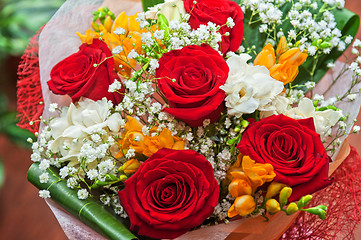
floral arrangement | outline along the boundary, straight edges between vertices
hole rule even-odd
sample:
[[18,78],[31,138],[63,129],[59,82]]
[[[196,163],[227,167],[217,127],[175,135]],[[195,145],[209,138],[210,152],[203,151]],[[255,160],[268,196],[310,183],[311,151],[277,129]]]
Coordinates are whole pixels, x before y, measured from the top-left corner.
[[[325,219],[327,206],[308,207],[313,193],[333,183],[328,174],[329,163],[355,121],[338,106],[358,99],[361,70],[359,52],[361,40],[354,40],[352,52],[358,57],[332,82],[333,86],[342,75],[351,70],[352,76],[343,95],[332,96],[327,99],[313,90],[328,68],[334,68],[334,62],[351,43],[359,22],[352,13],[343,8],[344,1],[337,0],[263,1],[197,0],[168,0],[129,17],[124,11],[117,15],[104,6],[95,11],[89,30],[77,34],[82,43],[77,51],[56,64],[52,69],[47,84],[53,94],[70,96],[71,104],[63,106],[55,102],[45,102],[46,109],[53,115],[48,119],[41,118],[42,129],[34,145],[31,160],[36,163],[29,172],[29,179],[40,188],[39,195],[44,198],[64,198],[52,188],[63,183],[63,188],[76,193],[76,201],[96,200],[112,210],[122,219],[130,219],[130,229],[133,233],[154,238],[175,238],[199,226],[226,223],[235,218],[262,216],[266,218],[281,211],[288,215],[302,210]],[[340,25],[338,19],[342,16],[353,21],[351,25]],[[361,127],[354,126],[351,132],[358,133]]]

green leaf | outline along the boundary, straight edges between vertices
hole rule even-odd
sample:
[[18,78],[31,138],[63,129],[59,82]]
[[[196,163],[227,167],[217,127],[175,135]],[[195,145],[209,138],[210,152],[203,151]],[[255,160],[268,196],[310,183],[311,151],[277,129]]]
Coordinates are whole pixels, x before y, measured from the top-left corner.
[[77,196],[77,191],[67,187],[66,181],[60,179],[56,169],[51,167],[47,171],[49,175],[49,179],[48,183],[40,183],[39,176],[43,173],[39,168],[39,163],[34,163],[29,169],[27,177],[29,182],[30,182],[39,189],[46,189],[50,192],[51,198],[67,211],[80,220],[107,238],[117,240],[126,240],[137,239],[122,223],[120,219],[118,219],[101,205],[101,204],[91,199],[79,200]]
[[164,0],[142,0],[143,10],[146,11],[150,8],[160,3],[164,3]]

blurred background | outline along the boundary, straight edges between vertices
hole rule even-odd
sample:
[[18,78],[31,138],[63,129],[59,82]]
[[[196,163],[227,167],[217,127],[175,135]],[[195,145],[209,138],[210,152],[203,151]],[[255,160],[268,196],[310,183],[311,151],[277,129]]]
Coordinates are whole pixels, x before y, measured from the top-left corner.
[[[17,68],[21,57],[30,39],[50,18],[65,0],[0,0],[0,235],[0,239],[22,240],[45,239],[51,239],[58,240],[67,239],[54,216],[43,200],[38,197],[38,190],[27,181],[26,177],[27,171],[31,164],[30,157],[31,151],[26,139],[32,135],[29,131],[20,129],[16,125],[16,92]],[[347,8],[361,15],[361,0],[349,0],[345,3]],[[356,147],[361,154],[361,135],[351,135],[348,140],[352,146]],[[361,126],[361,113],[359,115],[357,124]],[[359,31],[356,37],[361,39],[361,32]],[[350,48],[345,54],[350,56]],[[344,61],[344,57],[339,60]]]

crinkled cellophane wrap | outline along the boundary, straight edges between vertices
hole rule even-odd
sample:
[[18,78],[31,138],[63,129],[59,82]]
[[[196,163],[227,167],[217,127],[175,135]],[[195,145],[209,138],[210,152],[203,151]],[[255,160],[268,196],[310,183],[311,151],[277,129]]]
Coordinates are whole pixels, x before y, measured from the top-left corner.
[[[54,95],[48,88],[47,82],[50,78],[50,71],[59,61],[76,52],[81,44],[76,32],[84,33],[89,28],[92,17],[92,12],[103,5],[109,7],[113,12],[118,13],[122,11],[126,11],[128,15],[134,14],[142,9],[140,0],[67,0],[45,27],[41,34],[39,44],[39,56],[41,83],[45,106],[43,117],[46,119],[52,116],[48,109],[50,103],[58,103],[59,106],[66,106],[70,104],[71,100],[69,96]],[[263,218],[253,218],[233,221],[229,224],[222,224],[193,231],[186,233],[177,239],[205,239],[209,240],[230,239],[255,239],[263,233],[267,232],[268,239],[278,239],[283,232],[288,228],[297,215],[287,216],[283,213],[273,215],[270,222],[264,222]],[[47,202],[60,224],[69,239],[82,239],[86,240],[93,239],[106,239],[99,234],[65,211],[51,200]],[[337,95],[342,96],[346,90],[345,87],[350,85],[351,73],[344,75],[325,95],[325,99]],[[315,93],[322,94],[327,88],[335,77],[337,73],[343,67],[343,63],[337,62],[336,67],[334,71],[325,76],[315,88]],[[343,104],[339,106],[344,112],[349,114],[349,123],[357,117],[361,103],[361,98],[357,98],[355,101]],[[338,154],[347,156],[347,147]],[[345,156],[340,156],[334,165],[338,165]],[[232,237],[232,232],[237,233],[236,238]],[[348,132],[351,130],[352,124],[348,128]],[[332,158],[335,160],[337,154]],[[356,85],[356,90],[360,87]]]

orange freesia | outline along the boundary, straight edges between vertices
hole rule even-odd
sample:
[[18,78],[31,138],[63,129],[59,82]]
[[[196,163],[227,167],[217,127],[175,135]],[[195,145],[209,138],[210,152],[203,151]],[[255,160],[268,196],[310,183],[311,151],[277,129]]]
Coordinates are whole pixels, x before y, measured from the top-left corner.
[[248,178],[244,172],[242,171],[232,171],[231,174],[233,177],[233,179],[228,188],[229,192],[232,197],[238,197],[244,195],[251,195],[253,192],[253,190],[250,182]]
[[130,148],[134,149],[136,153],[142,153],[144,149],[144,136],[142,130],[143,126],[139,121],[132,117],[128,116],[127,115],[127,120],[128,120],[125,127],[125,131],[123,133],[121,137],[121,140],[117,143],[121,146],[121,151],[116,155],[116,159],[124,155]]
[[249,157],[248,156],[244,156],[242,160],[242,168],[245,173],[249,179],[252,185],[253,189],[255,189],[260,186],[262,186],[265,182],[269,182],[273,180],[276,175],[275,173],[272,165],[268,163],[265,164],[257,163]]
[[229,173],[232,178],[232,180],[228,187],[229,192],[232,197],[236,197],[235,201],[228,211],[228,215],[230,218],[239,215],[244,216],[250,214],[255,208],[255,201],[253,196],[252,196],[258,187],[263,185],[265,182],[269,182],[273,180],[276,175],[271,164],[264,164],[256,163],[248,156],[243,156],[242,154],[238,154],[236,163],[230,168]]
[[129,160],[122,165],[119,169],[119,171],[123,171],[126,174],[131,174],[135,172],[140,166],[140,162],[136,159],[131,159]]
[[[229,189],[235,187],[236,183],[241,182],[237,179],[240,179],[246,182],[250,185],[252,189],[252,193],[258,188],[256,187],[262,186],[265,182],[269,182],[273,180],[276,175],[272,165],[268,163],[264,164],[259,163],[255,163],[249,156],[243,156],[242,154],[238,154],[236,163],[231,167],[229,172],[232,177],[232,181],[230,185]],[[233,193],[238,191],[242,193],[242,190],[237,190],[231,189]],[[241,185],[245,185],[242,181]],[[238,197],[233,195],[232,195],[234,197]]]
[[275,65],[276,58],[274,49],[270,43],[268,43],[256,57],[254,61],[254,65],[257,65],[266,66],[267,69],[269,69],[274,65]]
[[244,196],[237,197],[235,200],[233,205],[229,208],[228,213],[228,217],[232,218],[233,217],[237,215],[244,216],[245,216],[253,212],[255,208],[256,204],[254,199],[252,196],[248,195],[242,195]]
[[[126,124],[124,133],[122,135],[121,140],[117,143],[121,146],[121,150],[116,156],[116,158],[122,157],[131,147],[138,153],[143,154],[148,157],[149,157],[160,149],[167,148],[177,150],[183,150],[185,146],[186,142],[179,137],[172,135],[170,129],[164,128],[159,135],[151,136],[145,136],[142,131],[143,125],[139,121],[134,118],[127,116],[128,121]],[[150,132],[152,133],[156,132],[157,127],[153,127]]]
[[271,77],[286,84],[291,82],[295,79],[299,72],[298,68],[306,59],[308,55],[305,53],[303,53],[297,48],[288,49],[287,44],[286,37],[282,36],[277,47],[276,54],[274,53],[274,49],[271,44],[267,44],[260,53],[256,56],[254,63],[256,65],[261,65],[266,67],[269,69]]
[[[83,43],[91,44],[93,38],[102,38],[111,50],[118,46],[122,46],[122,51],[118,54],[114,55],[115,68],[120,74],[125,76],[129,76],[132,69],[136,67],[136,60],[132,59],[128,59],[128,55],[133,48],[140,55],[143,51],[142,47],[141,34],[147,31],[140,28],[140,23],[135,20],[137,18],[137,14],[129,16],[123,11],[113,22],[110,17],[105,19],[104,25],[100,24],[92,24],[92,26],[95,31],[87,30],[84,35],[79,33],[77,33]],[[124,29],[124,34],[117,34],[115,33],[117,29]]]
[[169,129],[166,128],[162,130],[162,132],[157,136],[146,136],[145,141],[144,139],[145,148],[143,152],[144,155],[149,157],[160,149],[165,148],[167,148],[177,150],[183,150],[186,142],[182,139],[176,136],[172,135]]

